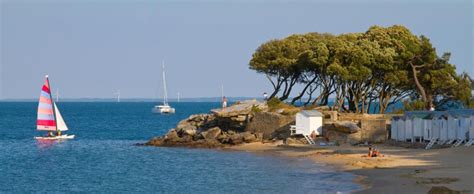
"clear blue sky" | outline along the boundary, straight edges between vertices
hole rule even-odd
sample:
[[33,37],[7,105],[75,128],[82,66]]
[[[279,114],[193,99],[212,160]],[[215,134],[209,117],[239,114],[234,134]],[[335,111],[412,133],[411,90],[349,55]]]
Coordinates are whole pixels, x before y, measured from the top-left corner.
[[50,74],[53,88],[59,88],[62,97],[69,98],[89,97],[110,98],[116,90],[120,89],[123,97],[154,97],[160,87],[160,66],[163,59],[166,63],[169,92],[171,99],[180,91],[182,97],[202,97],[219,96],[222,83],[227,96],[259,96],[264,91],[271,91],[271,86],[263,76],[248,69],[248,63],[251,55],[260,44],[271,39],[285,37],[293,33],[320,32],[340,33],[365,31],[372,25],[390,26],[396,24],[405,25],[417,34],[423,34],[429,37],[440,53],[448,51],[452,53],[452,62],[458,66],[458,72],[466,71],[474,77],[473,58],[473,1],[393,1],[351,1],[329,1],[266,1],[262,0],[230,1],[193,1],[189,0],[169,1],[59,0],[1,0],[1,35],[0,98],[38,98],[44,74]]

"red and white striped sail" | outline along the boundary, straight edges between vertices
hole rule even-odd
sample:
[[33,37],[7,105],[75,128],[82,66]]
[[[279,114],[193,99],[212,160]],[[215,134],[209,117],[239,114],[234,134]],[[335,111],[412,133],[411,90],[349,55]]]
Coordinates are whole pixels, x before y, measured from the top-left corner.
[[42,85],[42,90],[40,95],[38,108],[37,121],[37,130],[54,131],[58,130],[63,131],[68,130],[68,129],[60,113],[52,99],[51,91],[48,76],[46,76],[46,79],[43,86]]
[[51,91],[48,78],[46,75],[46,79],[42,88],[39,100],[37,119],[37,129],[39,130],[56,131],[57,127],[54,110],[54,106],[52,100]]

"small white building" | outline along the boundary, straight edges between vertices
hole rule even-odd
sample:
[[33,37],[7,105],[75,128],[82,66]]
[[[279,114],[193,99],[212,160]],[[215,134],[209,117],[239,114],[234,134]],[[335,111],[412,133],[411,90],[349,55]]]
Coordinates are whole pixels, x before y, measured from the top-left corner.
[[402,118],[398,120],[397,125],[397,131],[398,129],[397,136],[397,140],[400,141],[406,141],[405,136],[405,122],[403,118]]
[[424,122],[423,129],[423,140],[426,141],[430,141],[428,140],[432,139],[432,122],[431,118],[424,118],[423,121]]
[[296,114],[296,124],[291,126],[290,131],[291,131],[291,135],[299,135],[297,134],[306,135],[310,135],[314,132],[317,136],[322,135],[322,133],[323,119],[324,115],[318,111],[314,110],[305,110]]
[[398,125],[400,118],[401,117],[393,117],[391,121],[391,123],[390,138],[393,140],[398,140]]
[[471,115],[470,118],[470,123],[468,137],[469,135],[469,139],[474,139],[474,115]]

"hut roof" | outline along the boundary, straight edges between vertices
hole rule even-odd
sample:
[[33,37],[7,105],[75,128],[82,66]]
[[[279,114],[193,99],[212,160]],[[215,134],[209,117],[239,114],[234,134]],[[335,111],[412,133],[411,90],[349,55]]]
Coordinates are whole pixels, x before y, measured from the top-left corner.
[[301,111],[300,113],[307,117],[323,117],[324,115],[320,112],[316,110],[303,110],[305,111]]

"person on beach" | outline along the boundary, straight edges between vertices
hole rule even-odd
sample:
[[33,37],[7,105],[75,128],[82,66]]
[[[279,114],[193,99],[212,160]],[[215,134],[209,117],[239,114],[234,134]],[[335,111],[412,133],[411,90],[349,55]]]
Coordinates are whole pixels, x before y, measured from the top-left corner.
[[268,96],[266,92],[264,92],[263,95],[264,101],[265,101],[269,100],[267,98]]
[[225,109],[226,109],[227,105],[227,99],[224,95],[223,97],[222,100],[222,108]]

